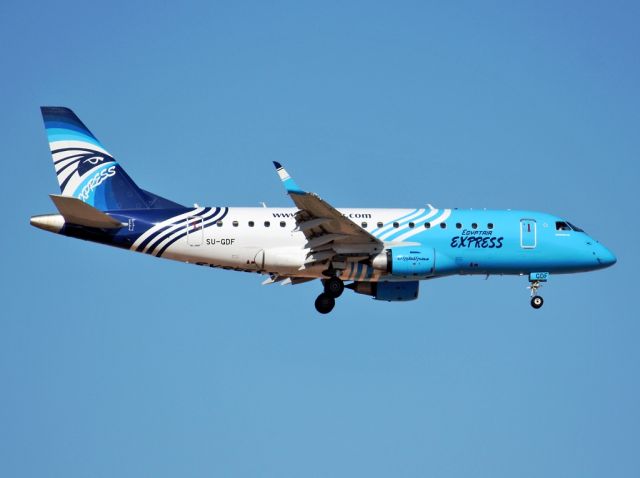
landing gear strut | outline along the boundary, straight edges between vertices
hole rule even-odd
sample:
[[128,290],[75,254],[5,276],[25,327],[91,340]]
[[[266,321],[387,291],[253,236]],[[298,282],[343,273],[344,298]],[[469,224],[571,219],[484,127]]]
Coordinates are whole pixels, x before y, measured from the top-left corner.
[[325,280],[323,280],[324,292],[318,296],[315,302],[315,306],[317,311],[322,314],[326,314],[332,311],[335,306],[335,299],[342,295],[344,288],[344,284],[342,280],[335,276],[333,276]]
[[532,280],[531,285],[527,287],[531,290],[531,302],[530,300],[531,305],[535,310],[541,308],[544,302],[542,296],[537,295],[537,291],[541,286],[541,281],[536,280]]

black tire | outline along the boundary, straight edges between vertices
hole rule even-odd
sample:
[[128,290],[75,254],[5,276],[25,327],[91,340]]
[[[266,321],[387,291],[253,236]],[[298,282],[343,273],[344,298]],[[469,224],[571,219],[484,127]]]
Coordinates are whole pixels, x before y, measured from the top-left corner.
[[322,314],[327,314],[332,311],[335,306],[335,298],[330,294],[326,293],[322,293],[316,298],[315,303],[315,307],[318,312]]
[[337,298],[341,296],[343,292],[345,287],[343,282],[340,278],[336,277],[331,277],[324,282],[324,292],[331,295],[332,297]]
[[543,298],[540,296],[533,296],[531,300],[531,305],[534,309],[538,309],[541,308],[544,302]]

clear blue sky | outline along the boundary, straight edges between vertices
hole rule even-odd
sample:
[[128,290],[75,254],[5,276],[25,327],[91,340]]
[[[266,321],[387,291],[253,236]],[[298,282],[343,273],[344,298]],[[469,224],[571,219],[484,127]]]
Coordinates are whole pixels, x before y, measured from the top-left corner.
[[[156,2],[27,2],[11,0],[0,3],[1,191],[4,214],[0,334],[0,475],[10,477],[296,477],[387,476],[490,477],[636,477],[640,475],[640,331],[637,282],[639,269],[637,205],[640,147],[640,11],[637,2]],[[531,309],[523,277],[450,278],[423,284],[419,301],[391,305],[346,292],[330,318],[320,318],[312,307],[319,285],[261,287],[257,276],[191,267],[53,235],[28,226],[29,215],[54,211],[47,194],[58,191],[39,112],[39,105],[71,106],[142,186],[181,202],[214,205],[289,205],[270,161],[282,161],[300,184],[339,206],[523,208],[553,212],[578,224],[617,253],[619,264],[605,271],[553,278],[542,291],[546,301],[540,312]]]

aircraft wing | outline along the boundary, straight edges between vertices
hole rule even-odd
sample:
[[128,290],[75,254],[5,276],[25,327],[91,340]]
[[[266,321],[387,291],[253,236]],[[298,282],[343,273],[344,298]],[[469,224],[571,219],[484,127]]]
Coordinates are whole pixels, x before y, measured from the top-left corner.
[[383,242],[379,240],[314,193],[307,192],[299,188],[279,162],[273,162],[278,174],[292,200],[299,210],[295,215],[296,225],[296,231],[302,231],[307,239],[306,246],[309,250],[307,264],[324,261],[334,258],[334,256],[367,257],[382,251],[384,247]]

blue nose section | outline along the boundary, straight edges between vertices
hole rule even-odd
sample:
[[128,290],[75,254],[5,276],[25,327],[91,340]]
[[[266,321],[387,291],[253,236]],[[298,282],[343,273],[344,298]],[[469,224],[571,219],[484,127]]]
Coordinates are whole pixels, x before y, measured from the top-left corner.
[[613,265],[617,262],[617,258],[611,251],[601,244],[597,244],[596,251],[596,257],[599,263],[603,268],[608,267]]

